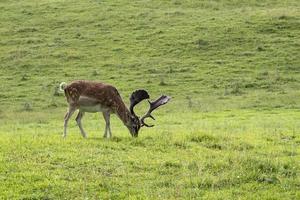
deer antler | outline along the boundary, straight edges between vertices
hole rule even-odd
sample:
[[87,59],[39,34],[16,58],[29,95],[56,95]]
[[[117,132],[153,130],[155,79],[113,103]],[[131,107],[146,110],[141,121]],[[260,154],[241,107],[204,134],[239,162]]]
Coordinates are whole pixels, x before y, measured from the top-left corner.
[[134,114],[135,116],[134,109],[133,111],[134,106],[140,102],[145,99],[149,99],[149,93],[148,95],[147,91],[143,90],[135,90],[137,91],[133,92],[130,98],[130,110],[131,114]]
[[147,113],[142,117],[140,121],[141,121],[141,125],[144,126],[148,127],[152,127],[155,125],[149,125],[144,122],[145,119],[149,117],[153,119],[154,121],[155,119],[151,114],[151,112],[160,106],[166,104],[171,98],[171,97],[163,95],[160,97],[156,100],[152,102],[151,103],[148,99],[148,101],[150,105],[150,107]]

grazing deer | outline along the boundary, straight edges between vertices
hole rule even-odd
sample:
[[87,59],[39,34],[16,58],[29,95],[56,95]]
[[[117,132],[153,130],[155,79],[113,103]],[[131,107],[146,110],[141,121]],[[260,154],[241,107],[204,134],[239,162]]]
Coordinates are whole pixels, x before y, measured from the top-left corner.
[[64,82],[60,84],[60,90],[64,91],[69,107],[64,119],[64,130],[63,137],[66,137],[67,133],[67,125],[70,118],[75,111],[79,109],[76,121],[79,127],[81,133],[83,137],[87,136],[82,126],[81,120],[85,112],[102,112],[106,123],[104,137],[112,137],[110,126],[110,114],[116,114],[128,129],[133,137],[137,137],[139,131],[142,126],[152,127],[155,125],[150,125],[146,124],[144,120],[149,117],[154,120],[154,118],[151,114],[151,112],[160,106],[167,103],[170,99],[170,97],[163,95],[155,101],[151,102],[148,100],[150,107],[148,111],[144,116],[140,118],[135,114],[134,110],[134,106],[140,102],[145,99],[149,99],[149,94],[144,90],[137,90],[133,92],[130,98],[130,108],[128,109],[124,103],[117,89],[113,86],[105,83],[81,80],[73,82],[69,84],[64,83]]

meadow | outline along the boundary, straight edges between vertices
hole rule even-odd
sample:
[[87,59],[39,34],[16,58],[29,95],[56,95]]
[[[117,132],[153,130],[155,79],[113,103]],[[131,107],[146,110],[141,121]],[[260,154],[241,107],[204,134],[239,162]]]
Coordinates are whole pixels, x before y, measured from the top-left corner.
[[[295,0],[282,1],[274,0],[240,0],[206,1],[186,0],[154,1],[60,0],[0,0],[0,179],[0,199],[300,199],[300,36],[300,3]],[[152,114],[156,117],[154,128],[142,128],[138,138],[132,138],[126,128],[116,116],[112,117],[111,124],[113,139],[103,139],[105,124],[101,113],[87,114],[83,119],[83,125],[88,134],[88,139],[82,138],[74,119],[70,120],[67,139],[62,139],[63,119],[67,106],[65,96],[57,90],[60,83],[79,79],[102,81],[116,86],[128,106],[130,94],[136,89],[145,88],[149,93],[152,100],[161,94],[171,95],[172,101]],[[137,112],[142,115],[147,109],[147,101],[137,107]]]

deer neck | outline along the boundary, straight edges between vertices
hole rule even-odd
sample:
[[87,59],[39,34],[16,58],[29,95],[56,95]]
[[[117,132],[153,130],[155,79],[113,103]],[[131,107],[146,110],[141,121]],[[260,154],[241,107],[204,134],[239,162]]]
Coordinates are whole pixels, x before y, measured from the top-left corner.
[[129,110],[123,102],[122,103],[118,105],[115,111],[117,115],[124,124],[125,125],[128,127],[131,125],[131,117],[132,115]]

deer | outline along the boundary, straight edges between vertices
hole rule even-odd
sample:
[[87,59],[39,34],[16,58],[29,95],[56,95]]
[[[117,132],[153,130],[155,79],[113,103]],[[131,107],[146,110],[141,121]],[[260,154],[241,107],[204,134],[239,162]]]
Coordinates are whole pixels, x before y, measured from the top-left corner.
[[107,83],[84,80],[77,80],[68,84],[63,82],[59,85],[59,89],[64,92],[68,105],[68,109],[64,118],[64,126],[63,137],[66,138],[67,134],[67,128],[69,120],[76,110],[79,110],[76,119],[81,135],[86,139],[87,135],[83,128],[81,121],[85,113],[91,113],[102,112],[106,124],[103,138],[111,138],[112,134],[110,126],[110,115],[115,113],[118,117],[128,129],[132,137],[138,137],[138,134],[141,127],[152,127],[155,125],[148,125],[145,121],[146,118],[156,119],[150,113],[162,105],[166,104],[172,98],[166,95],[162,95],[154,101],[149,101],[149,109],[143,117],[138,117],[134,111],[134,107],[143,100],[151,98],[145,89],[140,89],[133,92],[130,97],[130,105],[128,110],[118,91],[115,87]]

